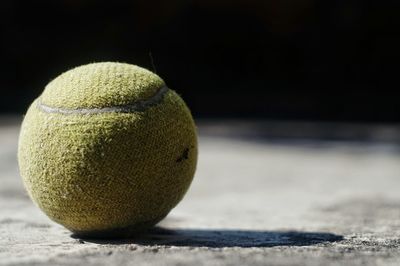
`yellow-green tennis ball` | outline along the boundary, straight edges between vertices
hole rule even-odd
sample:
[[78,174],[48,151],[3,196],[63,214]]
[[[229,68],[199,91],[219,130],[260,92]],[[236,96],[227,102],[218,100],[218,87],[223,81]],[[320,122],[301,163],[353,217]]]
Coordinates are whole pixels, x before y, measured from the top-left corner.
[[191,182],[195,171],[197,159],[197,139],[195,125],[189,110],[182,99],[172,90],[168,88],[160,77],[153,73],[137,66],[120,63],[106,62],[86,65],[75,68],[62,74],[48,84],[40,97],[33,102],[24,118],[20,134],[18,156],[20,172],[27,190],[32,199],[50,218],[76,233],[89,236],[121,236],[147,228],[155,224],[165,217],[169,212],[183,197]]

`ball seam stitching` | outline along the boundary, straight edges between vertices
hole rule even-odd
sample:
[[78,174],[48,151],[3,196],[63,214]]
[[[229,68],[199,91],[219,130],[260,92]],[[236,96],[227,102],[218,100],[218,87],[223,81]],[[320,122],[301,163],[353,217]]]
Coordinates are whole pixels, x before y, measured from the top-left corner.
[[47,113],[55,113],[67,115],[77,114],[88,115],[92,114],[111,113],[125,113],[142,112],[146,110],[150,107],[154,106],[160,103],[163,99],[165,95],[170,89],[165,85],[164,85],[151,97],[147,99],[128,104],[105,107],[99,108],[62,108],[50,106],[43,103],[39,97],[37,104],[37,108],[41,111]]

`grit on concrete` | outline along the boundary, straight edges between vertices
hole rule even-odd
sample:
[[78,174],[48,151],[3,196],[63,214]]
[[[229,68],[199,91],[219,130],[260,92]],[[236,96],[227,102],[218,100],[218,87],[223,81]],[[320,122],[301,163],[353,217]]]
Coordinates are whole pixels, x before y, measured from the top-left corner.
[[71,235],[69,231],[49,220],[30,200],[25,192],[18,173],[16,153],[19,125],[19,120],[2,118],[0,130],[0,265],[207,265],[400,265],[400,132],[398,128],[380,126],[370,127],[327,124],[242,122],[238,121],[199,121],[200,141],[200,153],[197,173],[190,190],[184,199],[158,227],[143,235],[132,239],[108,240],[79,239]]

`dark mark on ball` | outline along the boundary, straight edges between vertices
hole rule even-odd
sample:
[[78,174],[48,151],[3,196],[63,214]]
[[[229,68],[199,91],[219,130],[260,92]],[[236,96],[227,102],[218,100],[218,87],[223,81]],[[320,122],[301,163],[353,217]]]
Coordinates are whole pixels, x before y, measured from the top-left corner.
[[189,148],[187,148],[183,151],[182,155],[175,161],[178,163],[188,159],[189,157]]

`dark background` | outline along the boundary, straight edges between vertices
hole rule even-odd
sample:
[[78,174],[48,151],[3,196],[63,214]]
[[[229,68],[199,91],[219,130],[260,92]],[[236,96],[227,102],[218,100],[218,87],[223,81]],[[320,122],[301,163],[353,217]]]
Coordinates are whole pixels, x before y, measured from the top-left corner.
[[244,0],[240,1],[216,0],[189,1],[185,0],[153,1],[15,1],[7,0],[0,3],[1,44],[0,86],[1,90],[0,113],[23,113],[31,101],[38,96],[48,82],[62,72],[78,65],[99,61],[118,61],[131,63],[152,69],[151,54],[158,74],[166,81],[168,85],[182,95],[196,117],[255,117],[273,119],[380,122],[400,122],[399,98],[396,93],[399,88],[400,10],[399,1],[311,0],[274,0],[266,1]]

